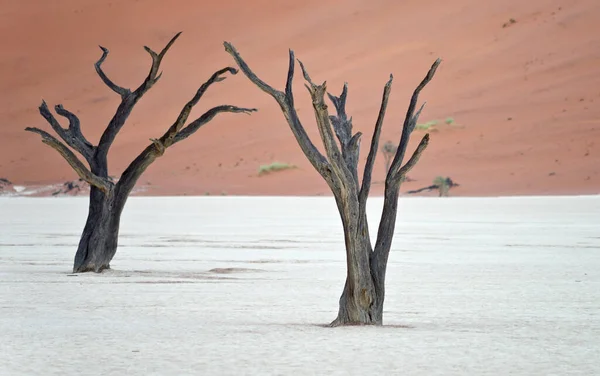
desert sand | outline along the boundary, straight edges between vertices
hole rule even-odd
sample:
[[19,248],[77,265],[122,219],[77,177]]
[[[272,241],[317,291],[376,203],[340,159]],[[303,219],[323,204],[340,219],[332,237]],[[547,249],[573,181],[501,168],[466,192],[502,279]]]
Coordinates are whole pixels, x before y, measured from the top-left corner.
[[[87,210],[86,198],[0,198],[0,206],[10,214],[0,217],[0,375],[240,375],[292,375],[303,374],[360,375],[369,374],[442,375],[596,375],[600,373],[598,292],[600,283],[600,240],[596,225],[600,222],[600,196],[581,197],[401,199],[399,220],[388,267],[384,327],[322,328],[335,317],[345,275],[344,246],[340,222],[332,197],[266,197],[132,198],[123,214],[120,247],[109,272],[69,276],[73,256]],[[383,200],[371,199],[368,213],[373,227],[376,223]]]
[[[600,3],[596,0],[548,0],[485,2],[475,0],[339,1],[191,1],[67,0],[32,4],[21,0],[4,0],[0,9],[0,176],[20,186],[38,186],[76,180],[76,175],[57,153],[40,142],[39,136],[22,131],[27,125],[51,129],[36,111],[43,97],[50,106],[60,103],[80,116],[85,135],[95,143],[118,105],[119,98],[101,83],[92,66],[101,54],[98,43],[112,51],[104,65],[106,73],[119,85],[136,88],[147,73],[150,59],[141,46],[146,45],[158,50],[179,30],[184,33],[164,61],[163,78],[139,103],[114,145],[110,156],[111,174],[118,177],[129,162],[149,143],[149,138],[161,136],[174,119],[183,105],[215,70],[234,63],[222,46],[223,41],[232,42],[259,76],[276,88],[283,88],[287,67],[287,48],[293,48],[316,82],[327,81],[329,90],[338,94],[344,82],[349,82],[348,112],[354,117],[355,129],[364,132],[362,158],[366,158],[383,86],[391,72],[395,79],[381,142],[399,139],[401,124],[411,93],[437,56],[445,60],[432,83],[422,92],[421,101],[428,101],[420,122],[438,121],[432,140],[419,165],[409,175],[417,181],[405,184],[402,191],[428,185],[437,175],[449,176],[461,185],[450,194],[476,196],[551,194],[600,194]],[[223,114],[188,140],[168,150],[139,180],[139,194],[166,195],[238,194],[253,195],[316,195],[329,193],[326,186],[301,153],[276,103],[239,74],[213,87],[192,114],[198,116],[212,105],[227,103],[260,109],[252,116]],[[297,104],[302,121],[316,144],[320,145],[310,101],[298,74],[295,81]],[[298,168],[258,177],[258,167],[276,161],[292,164]],[[375,194],[381,194],[385,166],[380,156],[375,169]],[[424,132],[418,131],[413,135],[412,148]],[[444,123],[447,117],[455,120],[451,126]]]

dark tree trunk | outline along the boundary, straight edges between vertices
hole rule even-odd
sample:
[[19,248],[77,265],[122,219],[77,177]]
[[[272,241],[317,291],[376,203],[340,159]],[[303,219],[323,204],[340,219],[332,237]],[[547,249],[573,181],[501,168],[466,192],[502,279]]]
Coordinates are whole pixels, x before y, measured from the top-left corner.
[[343,292],[340,298],[338,317],[331,325],[342,325],[354,323],[375,324],[381,324],[381,315],[376,312],[377,293],[373,277],[370,271],[370,261],[369,257],[372,252],[368,229],[365,218],[361,218],[358,210],[354,211],[350,208],[358,208],[358,196],[348,199],[352,201],[352,205],[344,205],[341,199],[336,198],[344,230],[346,254],[346,261],[347,274]]
[[429,134],[425,135],[409,160],[403,165],[404,156],[411,136],[422,108],[415,112],[419,93],[432,78],[441,61],[437,59],[423,80],[413,93],[403,126],[401,139],[387,170],[384,205],[375,248],[371,244],[366,214],[366,204],[370,189],[373,168],[393,77],[385,85],[382,101],[361,183],[358,178],[358,158],[361,133],[352,134],[352,118],[348,118],[345,107],[348,88],[345,84],[340,97],[328,95],[336,110],[336,116],[330,115],[324,100],[327,84],[315,85],[300,60],[299,62],[311,97],[317,125],[326,153],[325,157],[312,143],[300,121],[295,108],[292,87],[295,64],[294,52],[290,50],[288,75],[285,91],[276,90],[257,77],[233,46],[226,42],[225,49],[234,59],[244,74],[259,88],[273,97],[278,103],[299,145],[307,158],[327,183],[335,198],[344,229],[347,266],[347,276],[343,292],[340,298],[338,315],[330,326],[363,324],[381,325],[383,321],[383,306],[385,294],[385,278],[387,263],[395,226],[400,184],[408,172],[416,163],[429,142]]
[[116,253],[118,242],[120,219],[123,207],[118,208],[115,198],[112,194],[107,196],[93,186],[90,192],[90,200],[88,217],[79,244],[75,257],[73,271],[74,273],[91,271],[98,272],[110,268],[110,263]]
[[[331,324],[331,326],[354,324],[367,324],[382,325],[382,301],[383,297],[378,290],[375,277],[372,273],[369,266],[371,262],[369,258],[371,252],[370,247],[370,240],[363,235],[357,234],[351,244],[347,254],[352,255],[364,255],[365,260],[358,259],[352,256],[347,258],[347,276],[342,294],[339,300],[339,309],[337,318]],[[366,268],[359,265],[367,264]]]
[[[42,135],[42,141],[59,152],[83,180],[91,185],[88,216],[74,260],[73,272],[101,271],[108,268],[117,250],[120,217],[128,197],[142,173],[172,145],[187,138],[220,113],[249,113],[257,110],[227,105],[218,106],[210,109],[197,119],[186,125],[190,113],[208,88],[214,83],[224,81],[223,73],[238,74],[236,69],[227,67],[215,72],[197,91],[192,99],[185,104],[176,120],[159,139],[154,139],[128,166],[117,183],[113,183],[108,177],[107,158],[110,147],[136,104],[144,95],[161,77],[160,67],[162,60],[169,49],[181,33],[177,33],[168,43],[161,52],[157,53],[148,47],[144,47],[153,59],[149,74],[141,85],[134,91],[117,85],[110,80],[101,67],[109,52],[106,48],[101,47],[102,55],[95,65],[96,71],[106,86],[122,97],[115,114],[104,131],[97,146],[92,145],[82,134],[78,117],[60,105],[55,106],[55,112],[69,121],[69,128],[63,128],[43,101],[39,109],[41,114],[66,144],[39,128],[26,128],[26,130]],[[85,166],[67,145],[79,153],[85,158],[91,168]]]

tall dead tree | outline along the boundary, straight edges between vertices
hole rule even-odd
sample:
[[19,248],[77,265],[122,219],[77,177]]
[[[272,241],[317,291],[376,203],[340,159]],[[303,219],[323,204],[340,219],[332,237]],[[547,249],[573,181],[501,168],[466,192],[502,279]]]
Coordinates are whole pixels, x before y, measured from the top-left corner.
[[326,153],[326,157],[315,147],[301,123],[295,108],[292,86],[295,64],[294,52],[289,50],[289,66],[285,91],[276,90],[260,79],[245,62],[233,45],[225,41],[225,49],[235,60],[242,72],[257,86],[277,101],[299,145],[309,161],[327,183],[335,198],[344,229],[347,266],[347,276],[345,286],[339,302],[339,313],[330,326],[354,324],[382,324],[386,269],[395,226],[399,191],[402,179],[416,163],[429,142],[429,134],[425,135],[408,161],[403,164],[405,154],[409,140],[423,106],[415,113],[419,93],[432,78],[442,60],[436,60],[423,80],[414,91],[404,122],[401,139],[386,177],[384,205],[374,249],[371,243],[366,213],[366,206],[379,139],[392,83],[392,75],[385,86],[378,118],[375,125],[369,153],[365,165],[361,184],[357,173],[361,132],[352,134],[352,118],[348,118],[346,111],[347,84],[339,97],[328,94],[337,114],[330,115],[325,101],[326,83],[318,85],[313,82],[302,63],[298,60],[311,97],[318,128]]
[[[121,102],[96,146],[91,143],[83,136],[78,117],[60,104],[55,106],[55,112],[69,122],[68,128],[63,128],[43,100],[39,109],[40,113],[64,142],[64,143],[42,129],[28,127],[26,130],[41,135],[42,141],[60,153],[80,177],[91,185],[90,195],[89,212],[74,260],[73,272],[101,271],[110,267],[110,263],[116,253],[120,219],[122,211],[129,195],[141,175],[151,163],[164,154],[166,149],[190,136],[220,113],[226,112],[237,113],[249,113],[256,110],[227,105],[223,105],[212,108],[196,119],[186,125],[190,112],[211,85],[224,80],[224,73],[236,74],[237,70],[231,67],[224,68],[214,73],[197,91],[191,100],[184,105],[176,120],[160,138],[154,139],[129,165],[116,183],[109,179],[107,157],[110,147],[135,106],[144,95],[161,78],[160,66],[165,55],[181,33],[177,33],[159,53],[145,46],[145,50],[151,55],[152,63],[148,75],[139,87],[133,91],[115,84],[103,71],[102,66],[110,51],[100,45],[103,54],[95,64],[96,71],[105,85],[121,97]],[[69,147],[81,154],[88,163],[89,168],[77,157]]]

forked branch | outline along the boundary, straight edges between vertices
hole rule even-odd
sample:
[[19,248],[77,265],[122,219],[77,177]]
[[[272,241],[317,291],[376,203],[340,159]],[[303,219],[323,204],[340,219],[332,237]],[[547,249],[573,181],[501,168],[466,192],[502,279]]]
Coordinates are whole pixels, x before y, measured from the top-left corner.
[[78,152],[89,162],[91,161],[94,151],[94,146],[82,135],[80,127],[80,122],[77,116],[64,108],[60,104],[55,106],[56,112],[69,120],[69,126],[67,129],[63,128],[50,111],[45,101],[43,101],[39,108],[39,112],[43,116],[53,129],[59,136],[63,140],[71,147]]
[[333,126],[336,135],[343,149],[345,145],[349,144],[350,140],[352,137],[352,118],[348,119],[345,108],[347,95],[347,83],[344,83],[343,89],[341,95],[337,97],[329,93],[327,93],[336,110],[337,116],[330,116],[330,120]]
[[92,173],[77,157],[70,149],[50,134],[38,128],[27,127],[25,130],[42,135],[42,142],[48,145],[60,153],[63,157],[76,172],[78,176],[91,185],[96,187],[106,194],[108,194],[112,187],[112,183],[109,181]]
[[[275,89],[259,78],[250,68],[242,58],[238,52],[233,45],[228,42],[224,42],[225,49],[234,59],[242,71],[250,80],[252,82],[262,90],[268,94],[272,96],[279,102],[285,102],[284,93],[280,91]],[[288,83],[290,83],[293,76],[293,65],[288,72]],[[294,51],[290,50],[290,54],[293,59],[293,52]],[[292,76],[290,78],[290,71]]]
[[[92,144],[86,139],[81,130],[79,118],[75,114],[64,108],[62,104],[55,105],[55,110],[57,114],[64,117],[69,121],[69,125],[68,130],[75,143],[82,149],[84,150],[92,156],[95,148],[93,144]],[[79,151],[78,147],[74,147],[75,149]]]
[[108,87],[123,98],[130,94],[130,90],[126,88],[121,87],[115,84],[105,73],[102,68],[102,65],[106,59],[109,53],[108,49],[102,46],[98,46],[103,52],[101,57],[95,64],[95,68],[97,73],[104,83]]
[[370,190],[373,169],[377,153],[380,136],[390,94],[393,80],[393,77],[390,73],[390,77],[384,88],[382,100],[377,120],[375,126],[368,156],[365,164],[363,178],[359,198],[359,204],[363,213],[366,207],[366,203]]
[[249,109],[228,105],[219,106],[211,109],[187,126],[183,128],[193,108],[199,101],[208,88],[213,84],[227,79],[221,75],[228,72],[233,75],[237,74],[237,69],[230,67],[226,67],[214,73],[198,90],[193,98],[184,106],[175,122],[161,138],[161,142],[167,147],[171,146],[174,143],[183,140],[196,131],[202,126],[214,118],[219,112],[248,113],[256,111],[256,109]]
[[275,89],[259,78],[250,68],[232,44],[228,42],[224,42],[225,50],[233,57],[240,69],[246,76],[249,80],[266,93],[272,96],[278,103],[296,139],[304,154],[314,167],[328,183],[332,183],[331,170],[331,165],[315,146],[310,139],[300,121],[296,110],[294,106],[294,98],[292,92],[292,85],[294,73],[295,59],[293,50],[289,50],[289,67],[286,82],[285,93]]
[[406,164],[402,166],[402,162],[410,137],[423,106],[415,113],[419,93],[433,77],[437,68],[442,61],[438,58],[433,64],[425,77],[417,87],[413,93],[403,126],[401,140],[392,163],[386,177],[383,209],[379,225],[376,243],[374,250],[374,258],[373,262],[379,270],[383,271],[382,278],[384,279],[395,226],[398,201],[399,190],[402,179],[416,163],[427,146],[429,141],[429,134],[426,134],[420,142],[412,156]]
[[427,132],[424,136],[411,157],[404,166],[402,166],[399,170],[394,172],[394,180],[402,181],[408,172],[415,166],[419,159],[421,155],[428,145],[429,141],[429,135]]
[[103,52],[103,56],[96,65],[98,73],[107,86],[121,95],[122,99],[121,103],[112,119],[100,138],[96,153],[96,157],[104,163],[109,150],[116,136],[125,123],[135,105],[143,96],[160,78],[162,73],[159,73],[160,67],[162,60],[170,48],[181,34],[181,31],[175,35],[158,54],[145,45],[144,48],[151,56],[152,62],[150,70],[146,78],[138,88],[133,93],[128,89],[121,88],[110,81],[103,72],[100,66],[109,51],[102,47]]
[[413,131],[416,123],[424,105],[424,103],[415,115],[415,109],[418,101],[418,97],[423,88],[432,80],[437,69],[441,63],[441,59],[437,59],[433,64],[425,77],[413,92],[409,106],[404,120],[401,139],[386,179],[386,185],[388,180],[398,178],[397,174],[392,173],[392,171],[398,171],[403,162],[404,157],[412,131]]
[[342,152],[342,156],[346,165],[351,173],[355,184],[358,188],[358,175],[357,170],[360,148],[360,141],[362,134],[360,131],[352,136],[352,118],[348,118],[345,107],[348,89],[346,82],[343,87],[341,95],[337,97],[329,93],[328,95],[336,110],[336,115],[330,115],[329,118],[339,142]]
[[162,60],[168,51],[178,38],[182,34],[179,31],[167,44],[158,54],[150,48],[148,46],[144,46],[144,48],[150,55],[152,59],[152,65],[147,77],[134,93],[134,95],[141,96],[155,84],[159,80],[162,75],[162,72],[159,73],[160,67]]
[[221,105],[212,108],[207,111],[202,115],[198,118],[189,124],[175,135],[174,139],[173,144],[181,141],[185,139],[197,131],[197,130],[210,121],[218,114],[227,112],[232,113],[241,113],[250,114],[258,110],[254,108],[243,108],[231,105]]
[[209,87],[213,84],[225,80],[224,73],[237,74],[237,70],[230,67],[226,67],[216,72],[203,84],[200,87],[192,98],[183,107],[176,120],[163,135],[158,139],[151,139],[152,143],[143,150],[140,154],[127,168],[122,175],[117,185],[117,189],[120,194],[126,191],[125,197],[133,188],[138,179],[141,175],[152,162],[163,154],[167,148],[195,133],[198,129],[211,120],[219,113],[225,112],[249,114],[257,110],[227,105],[218,106],[211,109],[185,127],[184,126],[192,110],[196,105]]
[[327,156],[338,176],[348,176],[349,172],[347,167],[344,162],[339,148],[335,140],[334,135],[330,121],[327,105],[325,103],[324,97],[327,90],[325,81],[320,85],[314,84],[309,75],[303,63],[299,60],[297,60],[301,68],[304,78],[307,83],[305,85],[312,99],[312,103],[319,132],[325,148]]

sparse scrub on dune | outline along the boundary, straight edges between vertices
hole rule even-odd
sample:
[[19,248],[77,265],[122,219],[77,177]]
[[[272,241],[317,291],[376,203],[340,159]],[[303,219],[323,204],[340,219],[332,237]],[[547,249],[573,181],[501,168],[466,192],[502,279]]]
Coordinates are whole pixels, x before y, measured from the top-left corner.
[[294,165],[278,162],[273,162],[273,163],[266,165],[261,165],[258,170],[258,175],[262,175],[278,171],[286,170],[290,169],[294,169],[297,167]]
[[435,120],[433,120],[426,123],[417,124],[415,127],[415,130],[425,130],[423,131],[431,130],[436,126],[438,122]]
[[[430,131],[435,132],[439,130],[438,126],[441,122],[437,120],[432,120],[425,123],[420,123],[415,126],[415,130],[426,131]],[[453,117],[448,117],[442,122],[445,124],[449,126],[456,126],[455,121]]]
[[517,22],[516,19],[512,18],[510,18],[509,21],[504,23],[502,27],[505,28],[515,24]]

